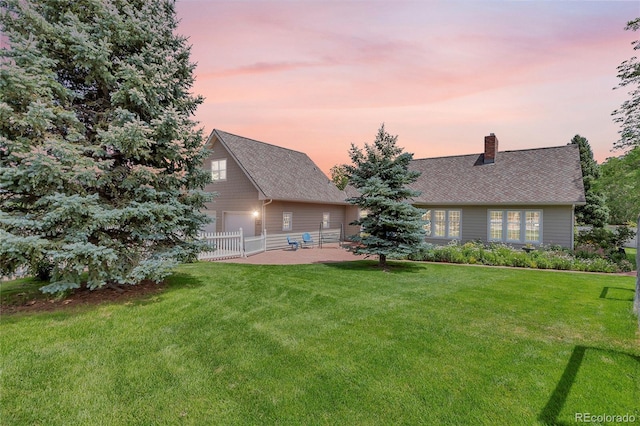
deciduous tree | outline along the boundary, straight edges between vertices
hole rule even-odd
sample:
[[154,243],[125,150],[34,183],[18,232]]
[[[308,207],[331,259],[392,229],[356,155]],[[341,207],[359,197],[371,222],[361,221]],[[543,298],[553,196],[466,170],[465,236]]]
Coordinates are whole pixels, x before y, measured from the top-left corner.
[[[617,88],[628,88],[628,92],[630,99],[624,101],[620,108],[613,112],[614,121],[621,124],[620,139],[614,145],[614,149],[624,149],[636,146],[640,146],[640,61],[635,55],[618,66],[618,76],[620,82]],[[627,23],[625,30],[636,31],[640,28],[640,18],[637,18]],[[634,40],[632,43],[634,50],[640,50],[640,40]]]
[[192,239],[206,218],[199,211],[208,196],[200,190],[208,178],[201,165],[206,155],[202,134],[191,117],[203,98],[191,94],[194,68],[186,38],[175,34],[177,23],[173,0],[0,0],[0,27],[9,45],[0,55],[0,273],[11,273],[21,266],[50,273],[51,281],[42,291],[55,292],[80,286],[85,272],[88,286],[93,289],[104,285],[135,284],[144,279],[162,280],[176,263],[192,255],[198,248]]
[[346,167],[350,185],[354,186],[359,192],[359,196],[347,200],[358,207],[367,214],[351,224],[361,226],[362,233],[351,237],[357,244],[352,250],[359,254],[371,254],[379,256],[379,265],[386,270],[388,257],[407,255],[417,250],[424,241],[423,222],[421,218],[423,212],[410,204],[411,198],[420,194],[407,186],[416,181],[420,174],[407,168],[414,154],[403,153],[403,149],[397,146],[397,137],[387,133],[382,124],[373,144],[366,144],[362,150],[352,144],[350,151],[351,164]]
[[348,183],[349,182],[346,169],[346,165],[342,164],[338,164],[340,165],[335,165],[330,169],[331,179],[338,189],[344,190]]
[[595,187],[605,195],[608,208],[610,212],[610,222],[614,224],[621,224],[634,222],[640,212],[640,146],[632,149],[626,153],[617,157],[613,157],[609,158],[600,166],[601,174],[600,178],[596,181]]

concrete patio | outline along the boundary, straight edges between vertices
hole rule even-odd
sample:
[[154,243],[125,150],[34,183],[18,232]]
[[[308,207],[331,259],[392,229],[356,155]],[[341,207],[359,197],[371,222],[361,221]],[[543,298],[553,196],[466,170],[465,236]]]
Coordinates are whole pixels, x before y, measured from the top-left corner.
[[244,258],[235,258],[215,261],[217,262],[253,264],[278,265],[299,264],[324,263],[361,260],[365,256],[357,256],[343,248],[337,243],[330,244],[323,244],[322,248],[317,247],[309,248],[300,248],[296,250],[286,249],[268,251]]

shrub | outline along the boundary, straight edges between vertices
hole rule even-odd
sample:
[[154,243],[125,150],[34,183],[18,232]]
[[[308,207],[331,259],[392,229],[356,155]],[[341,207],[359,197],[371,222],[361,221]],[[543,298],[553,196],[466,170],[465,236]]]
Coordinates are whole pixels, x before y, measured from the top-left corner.
[[632,269],[632,264],[625,259],[623,254],[615,255],[610,249],[609,253],[592,243],[583,243],[575,252],[558,246],[541,247],[536,250],[527,253],[504,244],[494,243],[486,245],[476,242],[470,242],[460,245],[455,241],[445,246],[436,246],[430,245],[419,249],[408,257],[412,260],[433,261],[439,262],[454,263],[480,264],[492,266],[505,266],[531,268],[585,271],[594,272],[611,272],[628,271]]
[[628,241],[635,236],[635,232],[625,225],[617,227],[614,232],[604,228],[594,228],[587,230],[579,231],[575,237],[575,242],[576,246],[593,246],[601,248],[605,250],[615,249],[616,250],[624,245]]

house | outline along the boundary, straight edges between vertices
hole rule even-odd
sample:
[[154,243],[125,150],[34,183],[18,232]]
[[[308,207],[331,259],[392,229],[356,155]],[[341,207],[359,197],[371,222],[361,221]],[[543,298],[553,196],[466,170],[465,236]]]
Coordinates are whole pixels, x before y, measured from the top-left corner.
[[[441,244],[454,240],[464,242],[474,240],[505,243],[518,247],[527,244],[573,246],[574,207],[585,203],[578,145],[510,151],[498,151],[498,138],[493,134],[484,138],[484,152],[476,154],[412,160],[409,168],[422,174],[410,187],[422,193],[411,202],[425,211],[426,242]],[[309,232],[318,237],[322,231],[336,232],[343,238],[358,233],[359,228],[348,224],[360,217],[359,209],[344,201],[352,194],[339,190],[306,154],[214,129],[208,140],[212,153],[204,165],[210,170],[212,181],[205,189],[219,194],[212,203],[208,203],[206,212],[214,221],[206,231],[234,231],[241,227],[245,236],[267,234],[267,249],[287,246],[286,235],[299,239],[302,233]]]
[[211,173],[211,182],[204,189],[219,194],[212,203],[207,203],[205,213],[213,219],[204,232],[227,232],[242,229],[245,237],[263,234],[267,235],[267,249],[287,247],[287,235],[300,240],[302,233],[308,232],[317,239],[321,233],[338,238],[358,231],[347,225],[357,218],[348,214],[357,214],[357,210],[346,203],[347,194],[336,187],[333,183],[306,154],[214,129],[208,140],[208,145],[212,152],[204,165]]
[[574,217],[574,206],[585,204],[585,198],[578,145],[510,151],[498,151],[498,138],[493,133],[484,139],[484,153],[477,154],[413,160],[409,168],[422,173],[412,187],[422,193],[413,202],[416,206],[426,210],[424,217],[426,221],[427,242],[442,243],[453,240],[467,241],[480,240],[487,242],[501,242],[518,247],[528,244],[573,247]]

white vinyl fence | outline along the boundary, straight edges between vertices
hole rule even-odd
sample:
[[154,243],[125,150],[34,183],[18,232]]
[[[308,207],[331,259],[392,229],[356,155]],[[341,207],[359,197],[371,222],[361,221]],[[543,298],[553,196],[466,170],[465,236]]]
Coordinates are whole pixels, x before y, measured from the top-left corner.
[[209,249],[198,254],[198,260],[214,260],[244,257],[261,252],[265,251],[265,235],[244,238],[242,228],[235,232],[201,233],[198,237],[204,240]]
[[267,235],[263,234],[259,236],[249,237],[244,238],[244,252],[245,256],[250,256],[262,252],[266,251],[266,236]]

